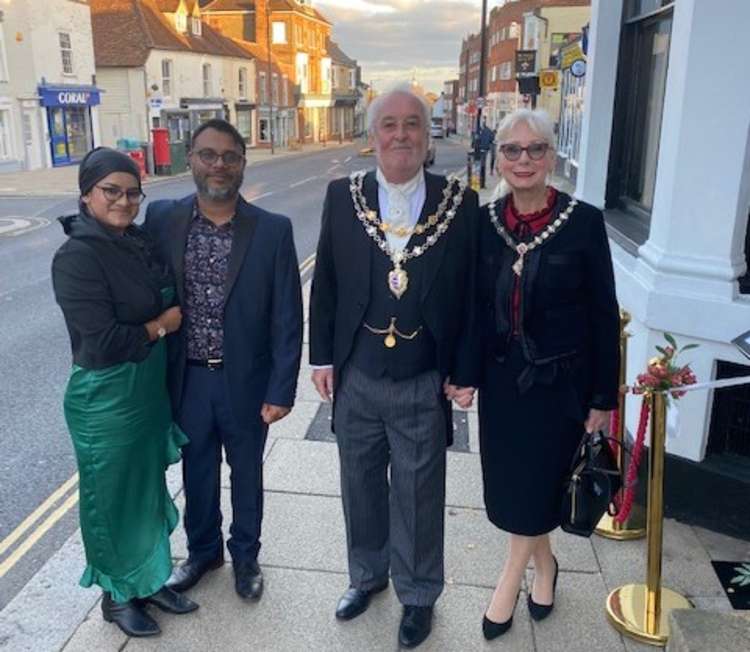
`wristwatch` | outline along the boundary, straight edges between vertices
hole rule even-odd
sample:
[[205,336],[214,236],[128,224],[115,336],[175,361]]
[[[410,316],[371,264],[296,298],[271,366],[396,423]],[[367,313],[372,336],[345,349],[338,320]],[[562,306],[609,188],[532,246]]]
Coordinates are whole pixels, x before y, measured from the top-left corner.
[[166,328],[163,326],[159,324],[159,326],[157,330],[157,335],[159,339],[161,339],[165,337],[167,333]]

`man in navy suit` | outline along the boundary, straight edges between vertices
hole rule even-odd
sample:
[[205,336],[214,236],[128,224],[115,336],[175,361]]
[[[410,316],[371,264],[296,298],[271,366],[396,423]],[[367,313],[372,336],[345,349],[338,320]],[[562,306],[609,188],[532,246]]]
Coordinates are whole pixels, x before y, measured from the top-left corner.
[[286,416],[293,406],[301,354],[303,321],[300,280],[290,220],[250,204],[239,195],[245,163],[245,144],[239,132],[225,120],[209,120],[193,133],[189,160],[198,193],[177,201],[157,201],[148,206],[144,228],[155,238],[162,256],[173,268],[184,319],[181,330],[169,339],[169,387],[176,419],[190,440],[183,450],[183,477],[186,500],[185,519],[189,555],[187,561],[174,570],[167,585],[181,592],[195,585],[207,571],[222,566],[224,559],[220,504],[220,469],[223,446],[231,472],[232,525],[227,546],[233,560],[236,593],[245,598],[260,599],[264,579],[258,563],[263,506],[262,457],[269,425]]

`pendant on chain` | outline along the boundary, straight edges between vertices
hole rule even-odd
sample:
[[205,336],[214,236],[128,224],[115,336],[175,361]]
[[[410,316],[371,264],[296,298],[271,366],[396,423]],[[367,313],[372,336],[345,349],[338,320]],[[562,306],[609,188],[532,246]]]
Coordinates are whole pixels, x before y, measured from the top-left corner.
[[384,342],[385,346],[390,349],[395,347],[397,342],[396,339],[392,333],[390,334],[389,334],[385,337]]
[[393,295],[398,299],[407,291],[409,279],[407,273],[401,266],[400,260],[394,263],[394,269],[388,273],[388,286]]
[[529,249],[527,245],[523,243],[521,243],[516,246],[516,251],[519,256],[517,260],[512,264],[512,269],[515,274],[520,277],[523,269],[524,263],[524,257]]

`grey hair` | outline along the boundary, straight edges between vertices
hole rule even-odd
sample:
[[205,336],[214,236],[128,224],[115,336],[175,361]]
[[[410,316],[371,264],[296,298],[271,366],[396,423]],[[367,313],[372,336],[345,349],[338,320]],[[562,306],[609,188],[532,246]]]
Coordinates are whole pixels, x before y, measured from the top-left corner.
[[[520,124],[525,124],[541,139],[553,148],[556,146],[556,138],[553,121],[547,112],[542,109],[531,109],[521,108],[505,116],[500,123],[497,130],[496,145],[499,151],[500,146],[506,142],[514,128]],[[507,182],[502,178],[500,182],[496,187],[492,195],[492,201],[507,195],[511,190]]]
[[383,93],[375,97],[368,107],[366,117],[366,127],[369,135],[374,131],[375,123],[386,102],[392,97],[396,95],[406,95],[415,98],[419,103],[421,110],[425,132],[429,133],[430,127],[432,110],[427,100],[422,94],[415,91],[409,82],[400,82],[390,87]]

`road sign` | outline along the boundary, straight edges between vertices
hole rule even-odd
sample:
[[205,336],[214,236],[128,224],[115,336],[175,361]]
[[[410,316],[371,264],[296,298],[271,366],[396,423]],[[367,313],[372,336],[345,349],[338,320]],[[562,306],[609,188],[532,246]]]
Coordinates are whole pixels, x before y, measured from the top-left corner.
[[481,109],[485,107],[486,105],[486,98],[484,97],[478,97],[476,100],[476,104],[477,108]]
[[540,72],[539,81],[541,88],[556,88],[558,85],[558,70],[544,70]]

